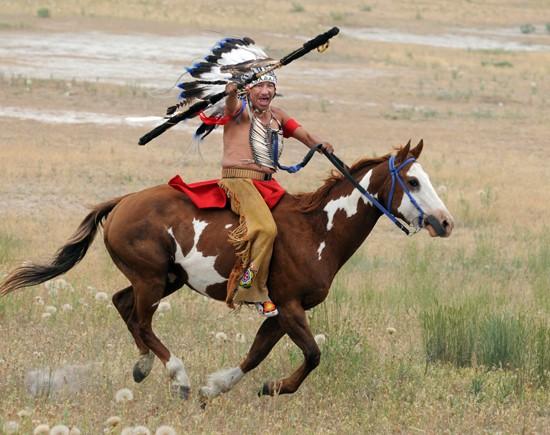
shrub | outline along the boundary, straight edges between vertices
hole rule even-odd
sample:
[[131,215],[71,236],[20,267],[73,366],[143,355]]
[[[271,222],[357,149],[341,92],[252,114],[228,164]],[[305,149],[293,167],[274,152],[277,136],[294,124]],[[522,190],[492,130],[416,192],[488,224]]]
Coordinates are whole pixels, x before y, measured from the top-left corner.
[[297,13],[302,12],[306,11],[305,10],[304,6],[302,4],[295,2],[293,2],[292,5],[291,12]]
[[37,10],[37,16],[40,18],[49,18],[50,16],[50,11],[48,8],[42,7]]
[[520,31],[524,34],[530,34],[535,32],[536,30],[535,26],[529,23],[525,24],[522,24],[520,27]]

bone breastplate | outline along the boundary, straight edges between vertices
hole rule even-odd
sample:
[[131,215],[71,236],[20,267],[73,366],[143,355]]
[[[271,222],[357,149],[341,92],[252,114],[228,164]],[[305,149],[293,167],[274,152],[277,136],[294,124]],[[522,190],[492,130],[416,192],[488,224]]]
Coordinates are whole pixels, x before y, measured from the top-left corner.
[[[282,127],[279,121],[272,115],[268,125],[263,124],[260,119],[254,116],[253,110],[250,110],[250,104],[246,104],[251,124],[250,127],[249,140],[253,159],[256,164],[277,170],[276,160],[278,160],[282,152],[283,146],[283,140]],[[277,159],[275,159],[275,149],[277,149]]]

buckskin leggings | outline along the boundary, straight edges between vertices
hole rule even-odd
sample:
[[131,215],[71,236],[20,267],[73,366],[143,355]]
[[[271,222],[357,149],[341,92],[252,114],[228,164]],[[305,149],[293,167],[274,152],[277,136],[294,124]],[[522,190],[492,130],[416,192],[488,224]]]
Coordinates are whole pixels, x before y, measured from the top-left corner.
[[244,268],[250,267],[255,273],[251,288],[239,287],[235,295],[234,302],[262,302],[269,300],[267,282],[274,241],[277,235],[277,227],[270,210],[250,179],[242,178],[222,178],[219,182],[220,187],[226,192],[230,200],[232,211],[240,216],[239,226],[229,234],[229,240],[235,247],[237,255],[241,258]]

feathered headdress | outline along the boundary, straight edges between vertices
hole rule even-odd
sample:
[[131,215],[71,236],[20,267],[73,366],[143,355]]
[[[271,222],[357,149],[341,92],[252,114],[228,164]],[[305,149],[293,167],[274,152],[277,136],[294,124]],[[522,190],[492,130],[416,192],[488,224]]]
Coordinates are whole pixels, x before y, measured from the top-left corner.
[[[179,103],[167,109],[167,115],[171,116],[183,111],[185,107],[199,101],[206,101],[225,90],[225,86],[230,82],[242,84],[251,77],[252,73],[260,71],[264,68],[274,65],[277,61],[269,57],[251,38],[226,38],[218,41],[206,57],[185,70],[190,77],[176,85],[182,90],[179,96]],[[202,140],[220,124],[216,119],[222,119],[225,107],[225,98],[215,103],[199,114],[202,122],[195,133],[195,138]],[[270,77],[266,77],[266,80],[275,81],[272,71]],[[264,81],[260,77],[256,82]]]
[[[246,37],[241,39],[233,38],[227,38],[218,42],[204,59],[186,70],[195,80],[184,81],[177,86],[182,89],[180,97],[181,101],[176,105],[168,108],[166,121],[140,137],[138,144],[143,146],[180,122],[204,114],[219,117],[224,111],[225,86],[230,81],[234,81],[243,86],[256,82],[265,75],[300,58],[314,49],[324,51],[328,46],[329,39],[338,34],[339,30],[336,26],[326,32],[306,42],[300,47],[277,61],[267,57],[264,51],[255,45],[254,41]],[[195,134],[200,140],[207,135],[217,126],[216,122],[209,126],[204,121]],[[195,101],[190,107],[184,110],[185,105]]]

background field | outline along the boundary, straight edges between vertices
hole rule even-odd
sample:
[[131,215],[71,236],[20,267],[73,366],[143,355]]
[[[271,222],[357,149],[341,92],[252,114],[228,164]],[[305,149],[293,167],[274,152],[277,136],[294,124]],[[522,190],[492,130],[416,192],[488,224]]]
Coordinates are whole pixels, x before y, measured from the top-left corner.
[[[33,35],[88,34],[152,38],[250,36],[277,58],[335,24],[344,29],[325,54],[315,53],[280,72],[279,104],[310,130],[331,141],[344,161],[386,153],[396,145],[424,138],[425,146],[421,161],[457,223],[449,240],[435,240],[422,233],[408,240],[383,219],[336,279],[326,302],[311,312],[313,332],[327,336],[320,365],[293,397],[257,398],[256,393],[264,381],[286,376],[302,361],[300,351],[285,338],[263,364],[231,391],[202,411],[195,394],[209,372],[236,365],[245,354],[262,319],[246,308],[237,313],[184,289],[168,298],[172,309],[155,320],[156,331],[172,351],[183,359],[192,382],[193,398],[185,403],[170,397],[167,376],[158,361],[146,382],[134,384],[130,375],[138,350],[110,302],[95,300],[96,291],[110,294],[126,285],[98,239],[84,261],[65,277],[72,287],[52,291],[43,286],[21,291],[0,300],[0,423],[17,420],[26,434],[39,423],[75,425],[84,433],[100,433],[108,416],[119,415],[123,426],[145,425],[153,431],[162,424],[173,425],[180,433],[445,433],[550,433],[550,243],[548,215],[550,166],[550,4],[546,0],[516,1],[251,1],[239,5],[216,2],[148,0],[125,2],[102,0],[61,1],[3,0],[0,9],[0,40],[16,42]],[[189,181],[218,177],[222,136],[214,133],[202,147],[202,158],[193,150],[190,129],[172,130],[143,148],[136,141],[151,125],[58,122],[66,113],[92,113],[90,118],[161,115],[175,95],[135,79],[114,83],[91,69],[89,77],[21,72],[27,59],[17,58],[9,48],[0,51],[0,275],[24,260],[46,259],[68,238],[86,213],[86,207],[117,195],[165,182],[177,172]],[[31,396],[24,384],[30,369],[58,369],[69,365],[85,367],[82,392]],[[449,34],[489,38],[487,31],[540,50],[443,48],[436,37]],[[300,175],[279,175],[279,181],[291,192],[314,189],[329,172],[329,164],[319,156]],[[425,37],[426,45],[361,39],[365,29],[377,28],[386,40],[397,32]],[[287,141],[284,161],[297,162],[306,150]],[[133,390],[134,401],[117,404],[114,393],[125,386]],[[85,55],[75,52],[72,61],[49,59],[62,71]],[[42,318],[47,304],[58,308],[52,316]],[[160,83],[172,83],[178,76],[159,76]],[[44,122],[51,113],[59,115],[56,121]],[[30,418],[16,415],[27,408]]]

